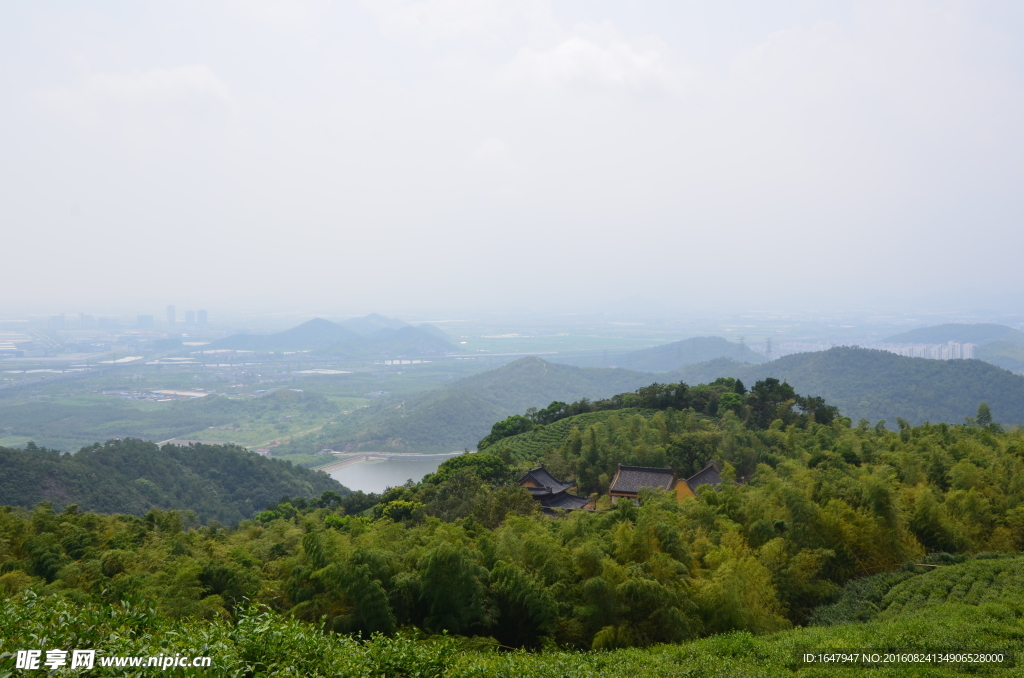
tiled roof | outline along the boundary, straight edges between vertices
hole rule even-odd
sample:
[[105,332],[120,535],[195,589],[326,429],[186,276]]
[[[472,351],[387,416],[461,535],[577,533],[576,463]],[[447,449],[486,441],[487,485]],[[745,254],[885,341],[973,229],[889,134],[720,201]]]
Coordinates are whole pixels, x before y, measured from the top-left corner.
[[528,480],[532,480],[538,487],[526,487],[535,497],[546,494],[558,494],[564,492],[574,486],[575,482],[558,480],[553,476],[542,466],[529,471],[518,481],[521,486]]
[[571,494],[565,493],[549,499],[545,499],[541,501],[541,506],[546,509],[576,510],[581,509],[590,502],[587,498],[577,496]]
[[610,488],[610,492],[616,493],[639,494],[640,488],[647,487],[665,490],[671,489],[674,478],[673,469],[629,466],[619,465],[616,475]]
[[722,481],[720,474],[720,468],[716,462],[710,461],[703,469],[686,481],[691,490],[695,492],[698,487],[702,485],[709,484],[716,486],[720,485]]

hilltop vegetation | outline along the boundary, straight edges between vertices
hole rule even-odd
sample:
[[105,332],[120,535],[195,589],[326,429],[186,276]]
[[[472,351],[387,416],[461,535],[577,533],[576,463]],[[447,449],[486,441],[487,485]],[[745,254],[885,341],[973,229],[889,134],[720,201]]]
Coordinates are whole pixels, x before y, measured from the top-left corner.
[[447,387],[417,395],[402,402],[387,401],[360,410],[315,434],[281,448],[280,453],[285,454],[292,451],[313,451],[329,447],[336,450],[364,449],[389,451],[446,452],[472,447],[486,434],[493,422],[540,403],[585,398],[598,398],[638,387],[650,381],[650,375],[626,370],[574,367],[550,363],[534,357],[527,357],[488,372],[464,378]]
[[999,341],[1004,341],[1020,346],[1024,346],[1024,333],[1009,327],[998,324],[965,324],[954,323],[915,329],[888,337],[884,341],[894,343],[911,343],[934,344],[946,343],[950,341],[962,343],[973,343],[980,346]]
[[348,491],[329,476],[277,460],[268,459],[234,446],[195,445],[189,446],[166,445],[158,448],[155,444],[133,439],[124,439],[94,445],[72,455],[32,446],[25,450],[0,448],[0,496],[4,504],[27,507],[46,501],[60,508],[71,504],[88,511],[142,515],[152,508],[189,510],[202,522],[214,520],[231,525],[250,517],[283,494],[312,495],[331,490],[343,494]]
[[[366,514],[355,515],[369,503],[348,503],[332,491],[304,499],[282,499],[234,530],[185,529],[176,513],[151,512],[146,519],[102,518],[70,509],[58,515],[43,506],[30,515],[7,514],[4,537],[10,544],[4,571],[20,571],[23,585],[54,594],[71,588],[90,598],[105,590],[136,599],[151,599],[168,615],[230,613],[243,597],[311,622],[324,618],[334,632],[389,633],[404,625],[432,632],[492,636],[506,646],[539,647],[549,641],[577,649],[641,646],[739,630],[762,634],[804,623],[821,606],[836,601],[845,583],[920,561],[930,552],[970,554],[986,551],[1016,551],[1024,542],[1024,434],[1003,431],[982,412],[977,426],[903,426],[899,432],[849,422],[816,398],[796,396],[784,383],[757,383],[744,395],[740,384],[725,380],[704,387],[652,386],[607,402],[656,407],[612,409],[605,420],[587,420],[593,413],[564,417],[572,426],[560,445],[543,451],[544,461],[564,475],[575,475],[582,492],[606,493],[608,473],[620,462],[696,468],[707,456],[722,461],[724,484],[680,503],[672,495],[646,494],[639,507],[624,501],[608,512],[576,512],[559,521],[541,515],[531,496],[513,483],[517,468],[535,464],[514,445],[451,459],[422,482],[387,491]],[[111,550],[119,550],[117,568],[93,566]],[[221,544],[215,551],[203,545],[212,538]]]
[[691,383],[714,380],[719,377],[735,377],[749,384],[769,376],[788,381],[798,392],[819,394],[853,419],[885,420],[891,424],[899,417],[916,424],[931,422],[959,423],[972,414],[980,401],[989,402],[997,419],[1009,424],[1024,423],[1024,378],[980,360],[954,360],[946,361],[904,357],[883,351],[850,347],[837,347],[827,351],[790,355],[763,365],[749,366],[725,360],[690,366],[671,374],[671,378]]
[[[478,449],[521,466],[544,462],[555,474],[577,478],[581,491],[604,493],[618,464],[675,468],[684,477],[700,471],[722,445],[722,435],[697,423],[703,419],[734,421],[753,429],[793,426],[805,427],[810,423],[831,424],[839,414],[837,408],[827,405],[822,398],[799,396],[789,384],[770,378],[756,383],[749,393],[740,380],[721,378],[712,383],[691,387],[684,384],[655,384],[599,401],[582,400],[568,405],[557,401],[542,410],[529,409],[524,417],[516,415],[494,425],[490,435],[479,442]],[[755,462],[748,458],[738,467],[743,474],[753,472]]]

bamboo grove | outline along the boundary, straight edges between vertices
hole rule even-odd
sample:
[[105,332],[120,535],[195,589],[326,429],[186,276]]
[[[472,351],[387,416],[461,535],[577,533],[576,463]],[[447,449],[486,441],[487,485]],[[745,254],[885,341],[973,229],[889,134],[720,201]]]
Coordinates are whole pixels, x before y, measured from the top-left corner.
[[[152,510],[144,516],[104,515],[41,505],[30,511],[6,508],[0,514],[0,592],[7,597],[56,596],[80,605],[112,603],[151,606],[168,619],[232,619],[253,602],[332,632],[365,637],[403,633],[462,635],[509,648],[611,649],[669,643],[734,631],[764,634],[806,624],[818,610],[840,599],[843,585],[942,555],[1019,551],[1024,544],[1024,433],[994,425],[986,406],[963,425],[854,424],[815,399],[801,398],[779,383],[759,383],[749,392],[731,379],[685,391],[688,402],[679,402],[680,384],[630,394],[614,403],[555,404],[555,410],[577,410],[541,422],[534,411],[514,435],[496,435],[481,453],[457,457],[423,480],[356,503],[331,492],[312,498],[286,498],[237,526],[202,525],[186,512]],[[687,471],[713,458],[724,465],[720,488],[702,487],[694,500],[648,491],[639,502],[610,504],[604,494],[617,463],[674,467]],[[539,463],[566,477],[574,477],[599,509],[547,516],[515,481],[521,471]]]

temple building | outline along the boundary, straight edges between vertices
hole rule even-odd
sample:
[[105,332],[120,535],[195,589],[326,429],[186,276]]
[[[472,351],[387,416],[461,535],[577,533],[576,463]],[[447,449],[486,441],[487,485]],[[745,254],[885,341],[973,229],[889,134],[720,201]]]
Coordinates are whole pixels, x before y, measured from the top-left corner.
[[679,479],[672,469],[619,465],[610,486],[609,493],[613,501],[623,498],[638,500],[641,488],[651,488],[674,492],[678,501],[688,497],[695,497],[697,488],[702,485],[709,484],[716,487],[721,484],[720,467],[716,462],[710,461],[702,470],[687,479]]
[[519,481],[519,485],[527,489],[545,510],[559,509],[566,510],[575,510],[584,508],[590,501],[586,498],[577,496],[568,492],[575,487],[575,481],[563,481],[557,479],[542,466],[527,472]]

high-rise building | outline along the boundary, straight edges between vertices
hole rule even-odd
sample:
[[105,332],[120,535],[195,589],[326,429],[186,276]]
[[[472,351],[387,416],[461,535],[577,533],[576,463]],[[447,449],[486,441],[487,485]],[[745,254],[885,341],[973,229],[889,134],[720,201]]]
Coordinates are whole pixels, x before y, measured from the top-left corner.
[[174,326],[176,322],[176,311],[174,305],[167,305],[166,310],[167,322],[169,326]]
[[196,315],[194,311],[189,310],[185,312],[185,323],[187,326],[191,326],[195,325]]
[[197,319],[199,327],[205,327],[208,322],[207,310],[197,310]]

